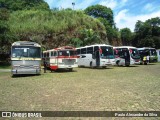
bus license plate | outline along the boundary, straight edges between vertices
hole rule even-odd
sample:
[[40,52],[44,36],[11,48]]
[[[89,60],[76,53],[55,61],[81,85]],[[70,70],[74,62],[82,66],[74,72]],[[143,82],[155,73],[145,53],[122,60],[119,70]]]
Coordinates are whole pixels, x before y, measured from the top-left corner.
[[70,67],[72,66],[67,66]]

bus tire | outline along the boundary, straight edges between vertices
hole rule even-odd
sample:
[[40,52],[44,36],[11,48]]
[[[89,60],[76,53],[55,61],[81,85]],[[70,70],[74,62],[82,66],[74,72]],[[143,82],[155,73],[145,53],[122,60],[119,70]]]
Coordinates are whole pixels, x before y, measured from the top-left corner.
[[90,62],[90,63],[90,68],[94,69],[93,68],[92,62]]
[[10,76],[13,78],[16,76],[13,74]]
[[119,66],[120,66],[119,62],[120,63],[119,59],[117,62],[116,60],[116,64]]
[[70,68],[68,69],[70,73],[71,72],[73,71],[73,68]]
[[108,67],[106,66],[102,66],[103,69],[106,69]]

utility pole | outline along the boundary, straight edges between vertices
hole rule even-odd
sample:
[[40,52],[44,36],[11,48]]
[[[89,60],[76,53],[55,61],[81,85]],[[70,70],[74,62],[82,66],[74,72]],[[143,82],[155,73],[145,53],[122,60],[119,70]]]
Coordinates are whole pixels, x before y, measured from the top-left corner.
[[72,2],[73,9],[74,11],[75,2]]

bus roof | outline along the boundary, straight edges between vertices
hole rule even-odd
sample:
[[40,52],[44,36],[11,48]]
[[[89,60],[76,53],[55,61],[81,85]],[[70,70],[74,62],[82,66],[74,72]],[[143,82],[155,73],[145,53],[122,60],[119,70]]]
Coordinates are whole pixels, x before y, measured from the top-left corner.
[[151,49],[156,49],[154,48],[148,47],[144,47],[142,48],[136,48],[139,50]]
[[61,47],[53,49],[54,50],[66,50],[64,49],[68,50],[70,49],[71,50],[75,50],[75,47],[69,46],[65,46]]
[[111,45],[101,44],[95,44],[93,45],[89,45],[77,48],[75,49],[78,49],[90,47],[99,46],[104,46],[113,47]]
[[38,43],[34,42],[26,41],[18,41],[16,42],[15,42],[11,45],[14,46],[32,46],[41,47]]
[[129,48],[127,49],[131,48],[135,48],[137,47],[129,46],[117,46],[112,48]]

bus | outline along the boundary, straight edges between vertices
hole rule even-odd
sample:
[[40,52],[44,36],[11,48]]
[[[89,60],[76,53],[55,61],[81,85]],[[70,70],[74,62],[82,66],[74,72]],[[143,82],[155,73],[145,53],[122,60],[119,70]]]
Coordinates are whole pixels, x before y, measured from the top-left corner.
[[12,65],[11,72],[12,76],[14,76],[20,74],[41,74],[41,47],[38,43],[34,42],[24,41],[16,41],[18,42],[14,42],[11,47],[11,67]]
[[74,69],[72,68],[78,67],[77,59],[76,48],[69,46],[63,46],[65,47],[61,47],[45,51],[43,51],[43,59],[46,63],[48,65],[46,65],[48,69],[51,69],[49,70],[54,71],[58,69],[69,69],[67,70],[71,71]]
[[118,47],[114,47],[114,49],[115,61],[118,66],[129,66],[135,64],[140,64],[140,58],[139,53],[136,47],[128,46],[122,46]]
[[92,67],[90,68],[96,67],[100,67],[105,68],[109,65],[115,64],[114,63],[115,61],[114,56],[113,47],[109,45],[101,44],[96,44],[98,45],[93,45],[77,48],[76,47],[77,51],[77,55],[79,56],[78,61],[78,66],[81,67],[81,66],[88,67]]
[[141,58],[140,63],[140,64],[144,64],[147,65],[147,63],[151,63],[159,61],[157,60],[157,56],[156,49],[155,48],[145,47],[142,48],[138,48],[139,53]]

